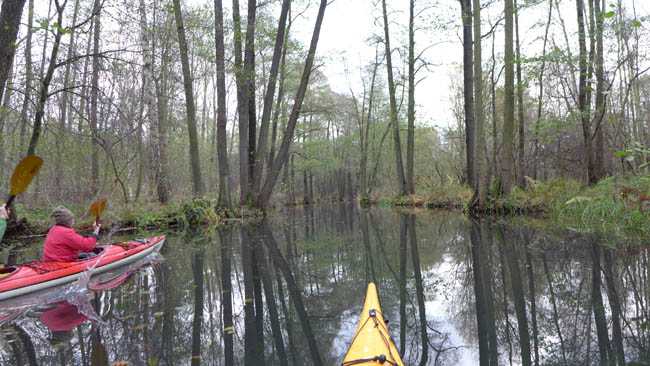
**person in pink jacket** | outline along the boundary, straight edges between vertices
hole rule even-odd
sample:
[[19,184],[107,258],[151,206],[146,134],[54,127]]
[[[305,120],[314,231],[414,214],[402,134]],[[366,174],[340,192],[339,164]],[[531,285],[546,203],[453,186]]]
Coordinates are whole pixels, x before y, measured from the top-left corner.
[[85,238],[77,233],[72,227],[74,223],[74,216],[69,210],[62,206],[58,206],[53,211],[50,216],[54,218],[56,224],[51,228],[46,237],[43,252],[42,261],[52,261],[65,262],[77,260],[79,251],[86,252],[90,252],[95,246],[99,238],[99,232],[101,224],[93,224],[94,231],[90,236]]

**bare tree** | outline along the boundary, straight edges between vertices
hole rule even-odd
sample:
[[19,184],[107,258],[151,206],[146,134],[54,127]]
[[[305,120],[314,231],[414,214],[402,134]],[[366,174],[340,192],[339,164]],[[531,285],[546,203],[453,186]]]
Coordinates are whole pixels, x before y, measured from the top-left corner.
[[285,130],[278,154],[273,163],[272,167],[269,171],[259,193],[255,198],[254,205],[259,208],[266,209],[278,176],[289,155],[289,148],[294,136],[295,127],[299,117],[311,73],[325,10],[327,4],[327,0],[321,0],[308,52],[299,85],[294,99],[294,103]]
[[476,180],[474,196],[470,205],[471,210],[480,211],[484,209],[487,202],[487,165],[485,152],[485,138],[483,108],[482,86],[483,82],[482,74],[481,53],[481,31],[480,0],[473,0],[474,42],[474,52],[473,57],[474,75],[474,79],[473,83],[474,87],[475,113],[474,125],[475,147],[475,166]]
[[513,0],[505,0],[505,40],[504,63],[505,71],[504,94],[504,115],[503,138],[503,145],[500,174],[499,187],[500,194],[508,194],[512,188],[514,177],[514,164],[513,159],[514,137],[514,64],[513,41]]
[[186,101],[187,126],[188,128],[190,161],[193,185],[193,192],[195,196],[202,196],[204,188],[201,170],[199,154],[196,118],[196,108],[194,98],[193,81],[188,58],[188,49],[181,7],[180,0],[173,0],[174,6],[174,11],[176,23],[184,83],[184,89]]
[[393,137],[397,176],[397,183],[398,195],[402,196],[407,193],[407,184],[404,172],[404,166],[402,156],[399,127],[398,110],[396,99],[396,91],[393,74],[392,57],[391,53],[389,27],[386,4],[386,0],[382,0],[383,21],[384,29],[384,37],[386,64],[388,81],[390,105],[391,124],[393,129]]
[[0,100],[2,100],[6,82],[12,65],[16,48],[16,40],[24,6],[26,0],[4,0],[0,9],[0,29],[3,29],[0,33]]
[[228,158],[227,154],[226,131],[227,122],[226,109],[225,63],[225,54],[222,0],[214,0],[215,16],[215,38],[217,81],[217,150],[219,169],[219,206],[227,208],[231,208],[231,202]]
[[467,181],[470,186],[475,186],[475,174],[474,161],[475,139],[474,114],[473,107],[474,103],[473,88],[473,58],[472,49],[473,45],[472,36],[472,4],[471,0],[459,0],[461,7],[461,16],[463,24],[463,83],[465,131],[466,159]]

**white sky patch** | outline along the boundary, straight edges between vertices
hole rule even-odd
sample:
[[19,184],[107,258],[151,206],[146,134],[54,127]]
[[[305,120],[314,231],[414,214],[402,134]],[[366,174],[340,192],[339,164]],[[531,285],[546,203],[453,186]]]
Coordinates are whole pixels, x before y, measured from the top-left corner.
[[[462,34],[459,2],[450,0],[416,0],[416,11],[422,11],[416,21],[416,54],[422,53],[422,58],[430,65],[416,76],[416,124],[451,126],[455,124],[450,104],[452,80],[455,76],[462,79]],[[328,79],[333,92],[350,95],[350,85],[356,93],[360,93],[359,70],[375,60],[375,48],[370,41],[374,35],[383,38],[383,21],[381,17],[381,2],[377,0],[331,0],[326,9],[316,54],[322,64],[320,69]],[[548,1],[542,1],[538,4],[521,10],[520,17],[521,50],[524,57],[540,56],[548,6]],[[408,1],[388,1],[391,43],[395,77],[406,68],[397,50],[407,45],[408,17]],[[292,35],[307,48],[311,39],[318,6],[318,0],[294,1],[292,8],[292,16],[302,13],[291,29]],[[498,74],[503,62],[503,7],[501,2],[496,2],[493,6],[482,11],[482,34],[487,35],[494,22],[501,21],[495,36],[496,73]],[[576,18],[575,2],[563,0],[560,4],[561,15],[565,23],[572,53],[577,53]],[[627,15],[631,16],[634,10],[638,19],[650,16],[650,7],[645,0],[622,0]],[[560,47],[566,47],[556,8],[554,8],[547,49],[552,48],[552,39]],[[489,78],[492,37],[486,36],[483,40],[484,78]],[[47,14],[47,1],[35,1],[37,18]],[[193,7],[205,4],[211,10],[212,0],[187,0],[183,3]],[[609,57],[617,57],[613,48],[616,39],[610,39],[605,46]],[[532,97],[537,94],[536,80],[530,80],[527,91]],[[650,55],[644,54],[641,58],[640,70],[648,67]],[[647,36],[640,45],[641,53],[647,53]],[[231,2],[224,1],[226,16],[230,15]],[[275,16],[279,16],[279,1],[272,4]],[[617,1],[606,0],[606,11],[613,9],[610,5]],[[406,109],[406,96],[398,95],[398,100],[403,97],[402,108]],[[386,67],[380,67],[379,72],[385,80]],[[241,3],[241,13],[245,15],[245,3]],[[645,22],[643,26],[644,31],[650,26]],[[70,4],[65,12],[72,12]],[[71,21],[67,13],[66,22]]]

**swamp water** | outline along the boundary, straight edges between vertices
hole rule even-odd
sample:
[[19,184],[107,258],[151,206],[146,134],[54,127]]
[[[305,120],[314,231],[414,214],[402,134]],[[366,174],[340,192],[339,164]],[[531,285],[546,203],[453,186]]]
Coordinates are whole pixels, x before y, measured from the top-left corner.
[[[117,287],[75,296],[75,300],[46,303],[0,317],[0,365],[8,365],[276,365],[339,365],[354,335],[369,280],[376,282],[390,332],[407,365],[508,365],[512,364],[571,365],[622,364],[623,360],[647,366],[650,359],[650,285],[648,281],[648,249],[611,250],[593,238],[574,233],[544,233],[509,221],[473,223],[458,213],[433,211],[404,215],[383,207],[361,210],[348,204],[281,210],[260,226],[234,225],[232,229],[198,237],[169,235],[160,253],[167,259],[144,264]],[[17,262],[38,259],[39,247],[17,253]],[[223,305],[230,296],[232,307]]]

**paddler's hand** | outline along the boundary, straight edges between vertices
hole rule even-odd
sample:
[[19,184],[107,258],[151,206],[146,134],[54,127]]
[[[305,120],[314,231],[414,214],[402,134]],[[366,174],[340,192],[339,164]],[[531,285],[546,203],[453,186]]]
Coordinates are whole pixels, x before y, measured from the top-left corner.
[[6,207],[6,204],[2,204],[4,205],[0,206],[0,218],[7,219],[8,219],[10,211],[11,210]]
[[97,235],[99,235],[99,232],[102,225],[97,223],[94,223],[93,226],[93,231],[94,229],[93,233]]

